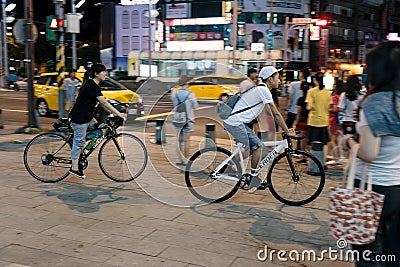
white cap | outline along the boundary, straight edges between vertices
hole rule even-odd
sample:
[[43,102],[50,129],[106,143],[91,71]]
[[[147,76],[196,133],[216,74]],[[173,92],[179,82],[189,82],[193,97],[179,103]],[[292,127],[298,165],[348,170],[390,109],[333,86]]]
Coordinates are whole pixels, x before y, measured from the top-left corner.
[[263,67],[260,72],[259,75],[262,79],[265,79],[270,77],[274,74],[280,71],[282,69],[279,69],[279,70],[272,66],[265,66],[267,67]]

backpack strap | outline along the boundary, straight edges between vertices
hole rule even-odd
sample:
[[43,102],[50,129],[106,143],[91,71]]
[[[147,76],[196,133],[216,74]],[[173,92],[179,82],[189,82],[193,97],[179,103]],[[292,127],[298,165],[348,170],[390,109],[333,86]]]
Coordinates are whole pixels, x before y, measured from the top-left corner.
[[261,103],[263,102],[261,101],[259,102],[258,103],[251,106],[249,106],[245,108],[238,111],[236,111],[232,113],[231,114],[230,116],[243,112],[252,108],[260,104]]
[[186,101],[189,96],[191,92],[189,91],[185,97],[184,100],[185,101],[181,101],[178,95],[178,92],[176,92],[175,98],[176,97],[178,101],[178,105],[179,105]]

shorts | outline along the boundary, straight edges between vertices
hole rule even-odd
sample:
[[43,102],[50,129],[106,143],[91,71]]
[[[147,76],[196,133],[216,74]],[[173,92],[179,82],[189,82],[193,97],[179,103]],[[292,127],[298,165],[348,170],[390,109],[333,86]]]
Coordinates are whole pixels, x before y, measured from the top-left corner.
[[261,140],[247,125],[243,124],[236,126],[234,126],[224,123],[224,126],[227,131],[239,142],[243,144],[246,149],[250,148],[252,150],[257,150],[261,145],[262,147],[262,142]]
[[308,125],[308,135],[309,139],[308,144],[311,145],[313,141],[318,141],[322,142],[325,146],[330,140],[330,139],[326,125],[325,127],[317,127]]

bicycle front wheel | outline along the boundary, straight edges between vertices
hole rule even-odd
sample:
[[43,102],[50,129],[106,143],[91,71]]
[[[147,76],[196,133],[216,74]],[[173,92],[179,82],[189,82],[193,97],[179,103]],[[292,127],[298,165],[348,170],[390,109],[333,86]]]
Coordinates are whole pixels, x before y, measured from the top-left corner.
[[103,173],[109,178],[117,182],[127,182],[136,178],[142,174],[147,164],[148,155],[145,147],[142,141],[134,135],[126,133],[118,133],[115,137],[107,139],[100,149],[98,157],[99,166]]
[[193,195],[199,199],[208,203],[214,203],[226,200],[233,196],[239,188],[242,172],[240,165],[237,159],[233,158],[224,164],[218,172],[214,171],[232,154],[228,150],[218,147],[215,148],[211,147],[197,151],[189,160],[185,170],[185,181],[188,188]]
[[51,183],[57,182],[67,177],[72,164],[71,159],[71,143],[67,141],[65,137],[59,134],[53,133],[44,133],[33,138],[26,146],[24,152],[24,163],[25,167],[31,176],[42,182]]
[[[274,159],[267,177],[267,181],[271,184],[269,188],[273,196],[278,200],[287,205],[298,206],[309,203],[318,197],[320,193],[321,193],[325,183],[325,173],[322,165],[318,159],[311,154],[305,151],[296,150],[292,153],[301,156],[299,159],[292,157],[292,154],[286,152],[281,154]],[[312,172],[309,171],[308,167],[313,162],[316,169]]]

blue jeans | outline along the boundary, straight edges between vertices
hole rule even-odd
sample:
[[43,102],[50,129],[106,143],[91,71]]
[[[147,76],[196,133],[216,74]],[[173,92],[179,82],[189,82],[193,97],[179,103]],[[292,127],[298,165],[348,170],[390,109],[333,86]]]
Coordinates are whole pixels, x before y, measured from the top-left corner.
[[73,143],[71,151],[71,160],[75,160],[79,159],[80,154],[86,142],[86,134],[89,123],[82,124],[72,123],[74,130],[74,134]]

